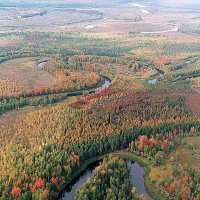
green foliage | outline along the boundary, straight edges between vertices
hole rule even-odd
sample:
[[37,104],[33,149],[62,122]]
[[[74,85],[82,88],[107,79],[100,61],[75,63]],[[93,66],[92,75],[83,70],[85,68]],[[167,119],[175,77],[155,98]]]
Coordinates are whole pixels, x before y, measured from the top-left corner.
[[95,172],[91,179],[87,180],[79,190],[78,190],[73,198],[73,200],[93,200],[93,199],[97,200],[118,199],[135,200],[140,199],[137,195],[136,189],[132,187],[132,185],[129,178],[129,171],[127,168],[125,161],[117,157],[110,156],[109,158],[105,158],[101,164],[100,166],[95,169]]
[[[14,32],[12,33],[0,33],[0,37],[9,40],[13,37],[17,39],[18,45],[14,45],[0,54],[0,63],[10,59],[34,56],[44,57],[59,53],[59,59],[54,59],[55,68],[62,70],[74,70],[100,73],[113,78],[113,86],[100,93],[83,97],[71,104],[65,102],[48,110],[33,112],[22,118],[18,124],[0,127],[1,148],[0,153],[0,193],[1,199],[48,199],[56,196],[63,186],[71,181],[81,167],[89,160],[104,154],[129,147],[131,141],[136,140],[140,135],[155,136],[169,133],[190,131],[191,127],[199,127],[199,118],[194,116],[186,109],[183,97],[170,94],[174,92],[182,92],[191,91],[190,82],[184,79],[199,76],[199,64],[198,59],[194,62],[185,64],[185,58],[198,55],[200,50],[199,39],[190,40],[186,38],[131,34],[90,34],[70,33]],[[130,200],[136,192],[131,189],[127,168],[122,160],[115,158],[104,161],[102,170],[97,172],[94,176],[77,194],[77,199],[103,199],[105,194],[105,199],[121,199],[125,196]],[[78,89],[70,90],[50,90],[50,89],[35,91],[29,94],[25,93],[18,97],[14,96],[8,98],[0,97],[0,114],[28,105],[34,106],[52,104],[60,101],[69,97],[83,94],[87,95],[85,83]],[[149,74],[157,77],[161,80],[155,85],[147,86],[133,80],[144,75],[146,71],[153,71],[156,69],[158,73]],[[160,164],[164,161],[161,152],[161,145],[155,145],[152,150],[146,146],[142,152],[147,155],[153,154],[156,164]],[[199,174],[191,170],[190,175],[195,180],[191,190],[197,197],[199,190]],[[174,148],[174,142],[170,141],[165,153],[170,153]],[[187,191],[184,184],[183,191],[177,190],[177,194],[173,194],[172,198],[178,198],[179,193]],[[72,81],[75,85],[81,77]],[[54,73],[54,70],[45,68],[50,73]],[[97,184],[100,179],[104,184]],[[132,145],[132,151],[136,147]],[[162,77],[157,76],[162,73]]]

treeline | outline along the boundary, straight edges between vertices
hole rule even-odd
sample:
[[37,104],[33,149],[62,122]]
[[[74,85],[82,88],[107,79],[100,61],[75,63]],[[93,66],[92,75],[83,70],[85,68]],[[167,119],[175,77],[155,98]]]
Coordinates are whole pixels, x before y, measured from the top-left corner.
[[200,76],[200,70],[196,69],[197,70],[193,70],[185,72],[181,72],[174,74],[169,74],[165,76],[165,80],[166,79],[169,81],[177,82],[178,81],[184,80],[189,78],[198,77]]
[[188,65],[194,63],[198,60],[198,56],[192,56],[190,57],[189,57],[185,59],[184,60],[183,62],[177,65],[170,67],[170,70],[173,71],[179,70],[186,67]]
[[78,55],[71,57],[68,59],[67,66],[69,69],[82,70],[94,71],[99,72],[104,70],[108,68],[108,69],[112,71],[113,70],[117,73],[117,70],[112,68],[114,64],[122,65],[120,66],[127,69],[125,71],[124,73],[136,72],[142,69],[143,68],[150,68],[154,66],[154,64],[148,60],[144,59],[144,58],[124,57],[112,57],[104,56],[86,55]]
[[81,91],[76,91],[67,93],[53,94],[48,95],[40,94],[40,96],[36,95],[36,96],[23,97],[15,98],[14,97],[9,99],[0,98],[0,115],[7,112],[8,111],[25,107],[26,106],[37,106],[41,105],[42,106],[51,105],[55,103],[57,103],[68,98],[69,97],[73,96],[84,95],[93,92],[92,90],[88,92],[86,91],[88,90],[79,90]]
[[192,72],[185,74],[187,75],[183,75],[175,79],[174,81],[187,80],[185,79],[195,78],[200,76],[200,71],[194,71],[196,72]]
[[8,52],[0,54],[0,63],[2,63],[9,60],[17,58],[33,57],[39,56],[41,54],[38,52],[23,52],[17,51],[19,52]]
[[124,160],[117,157],[110,156],[109,158],[105,158],[98,168],[96,168],[93,176],[83,184],[83,186],[79,189],[78,190],[73,198],[73,200],[99,200],[118,199],[123,200],[121,199],[128,200],[143,200],[146,198],[143,196],[139,197],[136,190],[132,185],[130,181],[130,176],[129,171],[126,164]]
[[76,76],[76,80],[75,78],[70,79],[63,77],[63,81],[62,78],[58,83],[53,85],[52,87],[44,86],[37,87],[33,89],[23,92],[19,92],[17,91],[16,93],[8,95],[6,93],[1,95],[0,98],[0,104],[3,100],[3,102],[6,102],[10,100],[17,100],[31,97],[48,95],[66,93],[76,93],[76,92],[81,94],[84,90],[87,90],[95,88],[98,86],[102,86],[100,85],[104,83],[104,81],[99,75],[95,74],[91,74],[85,75],[83,73],[82,76],[79,80],[78,76],[81,76],[81,74],[76,73],[78,74],[74,75]]
[[[70,96],[71,95],[67,93],[65,94],[61,94],[55,95],[57,94],[51,95],[49,95],[38,97],[29,98],[25,97],[16,98],[12,98],[8,100],[4,99],[0,102],[0,115],[6,112],[14,109],[18,109],[28,105],[31,106],[40,106],[38,105],[44,106],[53,104],[61,101],[68,98],[68,96]],[[72,95],[75,96],[80,94],[78,91],[76,94],[76,92]]]

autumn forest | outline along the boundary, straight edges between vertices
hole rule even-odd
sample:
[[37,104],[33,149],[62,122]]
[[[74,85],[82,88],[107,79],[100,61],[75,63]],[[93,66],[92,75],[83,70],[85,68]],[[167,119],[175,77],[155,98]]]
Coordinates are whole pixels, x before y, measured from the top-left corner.
[[167,0],[135,1],[128,0],[94,1],[44,1],[12,1],[5,2],[0,0],[0,147],[0,200],[141,200],[200,200],[200,59],[200,4],[196,0],[180,2],[176,0],[172,6]]

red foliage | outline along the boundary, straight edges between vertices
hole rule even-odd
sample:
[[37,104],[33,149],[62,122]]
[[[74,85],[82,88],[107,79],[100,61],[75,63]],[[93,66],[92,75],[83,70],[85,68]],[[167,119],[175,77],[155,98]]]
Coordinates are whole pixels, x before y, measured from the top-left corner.
[[195,127],[191,127],[190,133],[191,132],[192,133],[196,133],[196,128]]
[[83,108],[87,105],[88,105],[88,101],[82,98],[83,99],[78,99],[78,100],[70,104],[70,107],[78,109],[82,109]]
[[21,179],[19,178],[15,183],[15,185],[20,185],[21,183]]
[[169,193],[173,193],[175,191],[176,187],[176,186],[175,182],[172,182],[166,189],[167,192]]
[[33,192],[38,189],[41,188],[45,187],[45,183],[44,179],[40,178],[37,180],[36,181],[33,185],[32,182],[29,186],[31,190],[31,192]]
[[12,196],[16,198],[19,197],[21,190],[19,187],[14,186],[14,187],[10,193],[11,195]]
[[168,146],[168,142],[166,141],[165,140],[161,146],[163,151],[164,150],[165,151],[166,150]]
[[51,182],[57,185],[58,183],[58,178],[56,178],[52,177],[51,180]]
[[42,196],[46,198],[49,197],[49,191],[46,189],[45,189],[42,194]]
[[168,62],[164,59],[161,59],[161,58],[157,60],[153,63],[156,65],[157,65],[157,66],[166,64]]
[[148,140],[148,139],[146,135],[142,135],[140,138],[140,142],[144,143],[145,145],[152,146],[152,144],[153,144],[151,140]]

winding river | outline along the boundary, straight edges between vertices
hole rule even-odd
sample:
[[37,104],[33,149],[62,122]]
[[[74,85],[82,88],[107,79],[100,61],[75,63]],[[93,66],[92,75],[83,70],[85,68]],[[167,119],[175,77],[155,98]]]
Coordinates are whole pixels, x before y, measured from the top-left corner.
[[[183,61],[183,62],[176,64],[178,65],[182,65],[181,69],[186,67],[187,66],[191,63],[195,62],[200,58],[197,56],[192,56],[194,57],[190,57],[184,60]],[[163,76],[165,72],[160,69],[156,68],[155,69],[158,75],[152,79],[151,79],[147,81],[149,83],[147,84],[153,85],[157,83],[159,81],[158,76],[162,77]],[[196,74],[187,75],[183,76],[185,75],[177,77],[172,81],[174,82],[181,81],[179,80],[184,80],[188,78],[195,78],[200,76],[200,73],[197,72]],[[175,69],[178,70],[180,69]]]
[[[96,161],[88,166],[88,168],[83,172],[66,187],[64,192],[63,193],[59,198],[59,200],[72,200],[72,199],[76,192],[83,184],[87,179],[92,177],[93,174],[96,167],[100,165],[100,161]],[[145,196],[148,200],[152,200],[152,199],[148,194],[145,187],[144,182],[144,168],[142,167],[138,164],[137,163],[130,160],[126,160],[127,166],[129,168],[130,172],[130,180],[132,184],[137,190],[138,194],[140,195],[144,194]]]
[[155,78],[148,80],[148,84],[153,85],[157,83],[158,82],[158,76],[161,77],[163,76],[165,72],[157,68],[155,68],[156,73],[155,77],[156,75],[157,78]]
[[144,168],[137,163],[130,160],[127,160],[126,162],[128,167],[130,171],[130,179],[133,186],[137,189],[137,193],[140,195],[145,195],[145,197],[149,200],[153,200],[148,194],[145,187],[144,182]]
[[[100,165],[100,161],[97,161],[90,164],[85,171],[84,171],[77,177],[66,187],[64,192],[63,192],[59,198],[59,200],[71,200],[73,197],[78,188],[82,187],[81,186],[87,179],[92,177],[95,168]],[[145,188],[144,181],[144,168],[142,167],[138,164],[130,160],[126,161],[128,167],[130,171],[130,180],[132,184],[137,190],[139,195],[144,194],[145,196],[148,200],[152,200],[152,199],[148,194]],[[101,81],[98,87],[86,90],[90,93],[102,91],[109,87],[112,83],[111,79],[105,76],[101,75]],[[37,68],[39,69],[43,69],[44,67],[48,62],[49,61],[44,61],[37,64]],[[77,95],[77,92],[72,92],[68,93],[71,97]],[[82,94],[82,91],[80,91],[80,94]]]
[[[92,88],[87,90],[86,91],[90,93],[99,92],[104,90],[109,87],[112,83],[111,79],[103,75],[98,74],[101,76],[101,80],[97,87]],[[45,67],[44,66],[48,63],[47,59],[46,61],[42,61],[38,63],[37,64],[37,68],[41,70]],[[79,90],[81,91],[68,92],[69,97],[70,96],[74,96],[81,95],[83,94],[83,91]]]
[[167,33],[174,32],[178,32],[179,28],[178,27],[174,27],[172,28],[167,30],[157,31],[143,32],[140,33],[144,34],[158,34]]
[[92,177],[94,171],[96,167],[100,165],[100,161],[96,161],[96,162],[91,163],[85,171],[84,171],[69,184],[65,189],[63,193],[60,197],[59,200],[72,200],[73,197],[78,188],[80,188],[87,179]]

